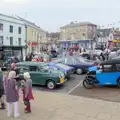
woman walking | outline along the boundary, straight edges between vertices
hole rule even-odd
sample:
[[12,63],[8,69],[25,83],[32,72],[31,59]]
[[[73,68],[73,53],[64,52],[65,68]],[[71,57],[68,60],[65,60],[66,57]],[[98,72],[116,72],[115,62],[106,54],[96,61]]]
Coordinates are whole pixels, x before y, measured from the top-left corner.
[[31,111],[31,109],[30,100],[35,98],[33,98],[32,89],[32,80],[30,79],[30,75],[27,71],[25,74],[24,72],[24,79],[26,80],[22,81],[23,90],[22,88],[23,93],[23,97],[24,103],[26,107],[25,108],[25,113],[30,113]]
[[10,117],[12,113],[12,105],[14,105],[14,116],[15,118],[19,117],[18,106],[19,96],[17,84],[16,80],[14,79],[16,75],[15,71],[11,71],[9,74],[8,79],[6,90],[7,103],[7,107],[8,113],[7,112],[8,117]]

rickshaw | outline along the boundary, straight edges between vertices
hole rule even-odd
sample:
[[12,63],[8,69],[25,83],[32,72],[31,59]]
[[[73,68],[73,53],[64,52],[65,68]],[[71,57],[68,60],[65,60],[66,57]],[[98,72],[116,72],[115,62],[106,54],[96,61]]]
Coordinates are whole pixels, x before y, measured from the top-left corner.
[[86,75],[85,79],[83,81],[83,86],[88,89],[90,89],[94,87],[96,85],[104,86],[105,85],[117,85],[119,89],[120,87],[120,60],[107,60],[109,61],[105,61],[101,63],[98,69],[94,69],[94,71],[89,71]]

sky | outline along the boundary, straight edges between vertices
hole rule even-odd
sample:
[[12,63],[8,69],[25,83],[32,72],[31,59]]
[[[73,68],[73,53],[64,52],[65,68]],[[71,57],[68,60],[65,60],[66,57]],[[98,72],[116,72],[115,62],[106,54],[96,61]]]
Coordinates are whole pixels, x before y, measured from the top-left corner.
[[26,19],[30,21],[35,23],[43,29],[50,32],[56,32],[60,30],[60,27],[70,23],[71,21],[84,22],[88,21],[98,25],[100,25],[103,27],[101,28],[112,27],[120,27],[120,9],[119,4],[120,6],[120,0],[0,0],[0,12],[1,14],[12,15],[17,15]]

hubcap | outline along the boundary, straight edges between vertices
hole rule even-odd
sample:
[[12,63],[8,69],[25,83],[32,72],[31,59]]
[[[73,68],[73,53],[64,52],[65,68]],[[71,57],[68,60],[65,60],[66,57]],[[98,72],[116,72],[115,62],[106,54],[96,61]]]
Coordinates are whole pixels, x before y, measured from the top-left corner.
[[82,70],[81,69],[77,69],[77,73],[80,74],[82,73]]
[[48,88],[53,89],[54,87],[54,83],[50,82],[48,84]]

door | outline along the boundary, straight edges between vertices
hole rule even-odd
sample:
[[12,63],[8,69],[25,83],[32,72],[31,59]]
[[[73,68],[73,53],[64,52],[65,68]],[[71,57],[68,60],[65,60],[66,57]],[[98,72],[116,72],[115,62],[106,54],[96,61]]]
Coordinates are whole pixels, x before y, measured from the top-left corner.
[[32,81],[33,84],[40,84],[41,86],[41,73],[40,75],[39,68],[36,66],[29,66],[29,70]]
[[116,81],[120,75],[120,72],[116,71],[116,66],[114,65],[104,65],[102,69],[103,71],[99,73],[97,73],[96,77],[99,82],[100,80],[100,84],[103,85],[116,85]]
[[39,70],[41,69],[37,66],[30,66],[30,72],[31,78],[33,82],[33,84],[45,85],[46,83],[47,77],[49,74],[49,73],[43,70]]

